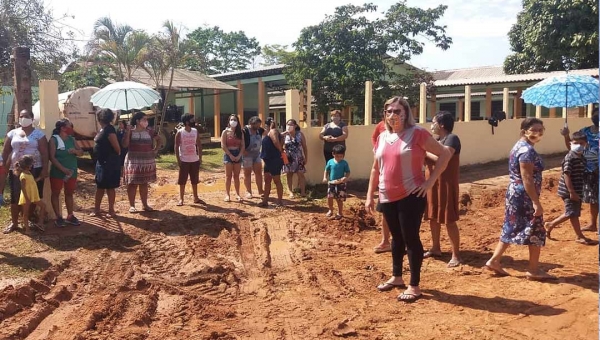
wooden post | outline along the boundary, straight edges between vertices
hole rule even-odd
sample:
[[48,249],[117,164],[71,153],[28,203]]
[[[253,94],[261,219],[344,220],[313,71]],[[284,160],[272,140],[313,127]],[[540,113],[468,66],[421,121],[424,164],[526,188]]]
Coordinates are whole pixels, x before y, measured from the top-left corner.
[[466,122],[470,122],[471,120],[471,86],[466,84],[465,89],[465,98],[464,121]]
[[372,99],[373,93],[372,81],[366,81],[365,84],[365,116],[364,125],[371,125],[372,123],[372,113],[373,103]]
[[486,108],[486,112],[485,117],[490,118],[492,115],[492,91],[491,87],[487,87],[486,90],[486,104],[485,102]]
[[585,117],[585,107],[582,106],[578,108],[578,117]]
[[464,121],[464,100],[461,98],[458,99],[457,107],[458,113],[458,117],[459,121]]
[[[433,118],[436,114],[437,112],[436,95],[434,92],[431,96],[431,101],[430,114],[429,116]],[[425,123],[426,121],[422,122]]]
[[12,49],[14,61],[14,83],[15,91],[14,95],[15,109],[14,114],[15,124],[18,120],[19,114],[23,109],[31,112],[32,108],[31,76],[30,55],[30,49],[27,47],[17,47]]
[[193,115],[195,116],[195,103],[193,95],[188,99],[189,112],[188,110],[188,112]]
[[514,111],[513,117],[514,119],[521,118],[522,116],[522,104],[521,99],[522,89],[518,88],[514,98]]
[[237,113],[239,124],[245,124],[244,117],[244,104],[243,97],[244,99],[243,90],[243,85],[240,80],[238,80],[237,85],[238,90],[237,93],[237,102],[236,100],[237,108]]
[[214,136],[215,138],[219,138],[221,134],[220,119],[220,106],[221,108],[220,101],[220,97],[219,90],[215,88],[214,93],[214,114],[213,112],[214,118]]
[[423,124],[424,123],[426,122],[427,112],[427,98],[426,87],[426,83],[421,83],[420,86],[419,108],[419,123]]
[[550,108],[549,111],[549,117],[552,118],[556,118],[556,108]]
[[263,122],[265,121],[265,92],[265,85],[262,79],[263,78],[258,78],[258,115],[259,119]]

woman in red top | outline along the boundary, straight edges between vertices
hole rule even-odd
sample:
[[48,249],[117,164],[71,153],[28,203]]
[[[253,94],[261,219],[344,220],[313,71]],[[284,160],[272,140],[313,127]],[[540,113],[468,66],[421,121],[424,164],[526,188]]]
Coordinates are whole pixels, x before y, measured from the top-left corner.
[[[402,263],[406,251],[408,255],[411,275],[409,286],[397,299],[403,302],[414,302],[422,296],[419,286],[420,274],[424,251],[419,235],[421,221],[426,203],[426,195],[445,168],[450,158],[450,154],[447,148],[439,143],[423,128],[416,126],[407,101],[399,96],[388,100],[384,106],[386,129],[379,137],[375,147],[375,155],[365,204],[367,212],[373,212],[375,187],[379,189],[379,201],[392,237],[392,249],[393,273],[390,279],[376,288],[381,291],[389,291],[396,287],[406,287],[402,278]],[[435,167],[430,177],[426,181],[423,171],[426,151],[438,156]]]

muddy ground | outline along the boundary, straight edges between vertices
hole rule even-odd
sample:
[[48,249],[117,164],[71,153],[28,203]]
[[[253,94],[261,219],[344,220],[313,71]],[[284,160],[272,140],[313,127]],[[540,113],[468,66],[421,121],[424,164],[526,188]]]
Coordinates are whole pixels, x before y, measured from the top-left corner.
[[[48,225],[47,232],[29,237],[17,232],[0,237],[0,322],[0,339],[336,339],[342,337],[361,339],[590,339],[598,338],[598,247],[576,244],[568,223],[555,230],[542,252],[541,267],[560,279],[554,284],[526,281],[527,251],[525,247],[511,247],[502,261],[512,276],[503,278],[493,277],[481,269],[498,240],[504,209],[506,162],[462,169],[463,214],[460,223],[464,265],[447,270],[448,253],[441,259],[425,259],[422,271],[423,299],[413,304],[403,304],[394,299],[401,291],[379,293],[374,286],[387,279],[391,269],[390,253],[375,255],[371,249],[380,239],[380,217],[364,214],[362,185],[349,185],[353,195],[346,204],[346,218],[341,221],[327,220],[325,199],[288,201],[283,210],[257,208],[258,199],[240,203],[223,203],[223,175],[219,172],[202,172],[201,196],[208,204],[194,206],[188,193],[186,205],[178,208],[175,171],[159,171],[159,181],[152,186],[151,202],[158,212],[128,214],[124,190],[118,190],[118,218],[110,219],[86,217],[93,205],[92,173],[83,168],[77,201],[83,225],[59,230]],[[556,195],[558,173],[556,169],[544,173],[543,202],[547,220],[562,212],[562,203]],[[423,223],[421,234],[426,247],[431,242],[428,227]],[[550,168],[560,164],[560,157],[545,159]],[[448,239],[443,232],[443,250],[449,251]],[[587,206],[582,218],[584,226],[589,220]]]

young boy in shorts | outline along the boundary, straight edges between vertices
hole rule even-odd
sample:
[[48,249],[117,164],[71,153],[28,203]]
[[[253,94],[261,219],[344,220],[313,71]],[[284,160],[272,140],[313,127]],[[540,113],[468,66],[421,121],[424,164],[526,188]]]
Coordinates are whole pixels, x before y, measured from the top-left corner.
[[580,131],[573,133],[570,150],[565,157],[562,163],[562,170],[561,177],[559,181],[558,194],[564,201],[565,211],[563,214],[551,222],[546,222],[545,226],[547,230],[547,237],[551,239],[551,230],[563,222],[569,220],[577,237],[575,241],[582,244],[589,245],[593,245],[597,243],[592,240],[587,238],[583,235],[579,221],[581,212],[584,182],[584,173],[586,165],[586,161],[583,156],[583,152],[587,144],[587,139],[585,134]]
[[343,202],[346,198],[346,183],[350,175],[350,169],[348,163],[344,159],[346,147],[342,145],[335,145],[332,152],[334,158],[328,161],[325,167],[323,182],[328,184],[328,191],[327,193],[329,210],[326,216],[331,218],[333,215],[333,204],[334,198],[337,202],[338,208],[338,212],[334,218],[337,220],[341,219],[343,215]]

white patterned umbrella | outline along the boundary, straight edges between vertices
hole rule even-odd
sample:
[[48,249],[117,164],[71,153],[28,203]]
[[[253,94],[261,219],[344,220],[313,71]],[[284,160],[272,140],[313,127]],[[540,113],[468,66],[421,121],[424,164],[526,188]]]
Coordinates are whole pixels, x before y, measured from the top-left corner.
[[153,89],[143,84],[129,81],[125,81],[123,82],[117,82],[109,85],[94,94],[91,98],[92,105],[102,108],[107,108],[113,110],[120,110],[141,109],[145,107],[149,107],[158,102],[161,98],[160,94]]

